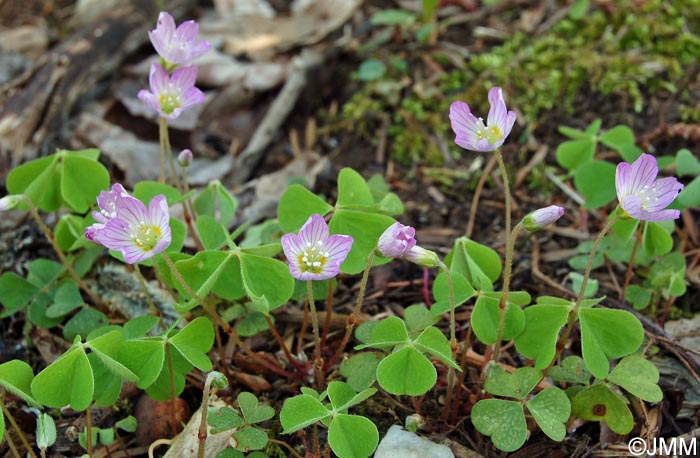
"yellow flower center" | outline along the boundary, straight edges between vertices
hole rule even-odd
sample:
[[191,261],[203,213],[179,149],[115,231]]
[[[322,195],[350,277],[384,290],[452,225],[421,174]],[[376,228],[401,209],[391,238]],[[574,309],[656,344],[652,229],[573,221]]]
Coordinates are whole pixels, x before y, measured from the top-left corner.
[[477,130],[477,140],[487,139],[489,144],[494,144],[500,140],[504,137],[498,126],[487,127],[483,125],[483,120],[479,117],[479,123],[482,127]]
[[143,224],[137,228],[136,232],[132,234],[132,240],[137,247],[143,251],[147,252],[153,250],[162,236],[160,227],[156,226],[151,226]]
[[326,251],[322,251],[323,245],[322,241],[317,241],[315,245],[308,241],[304,250],[298,257],[298,264],[302,272],[309,272],[315,274],[320,274],[327,261],[327,259],[330,255],[330,253]]
[[162,111],[167,114],[171,114],[176,108],[180,107],[179,98],[168,92],[160,93],[159,99],[159,103]]

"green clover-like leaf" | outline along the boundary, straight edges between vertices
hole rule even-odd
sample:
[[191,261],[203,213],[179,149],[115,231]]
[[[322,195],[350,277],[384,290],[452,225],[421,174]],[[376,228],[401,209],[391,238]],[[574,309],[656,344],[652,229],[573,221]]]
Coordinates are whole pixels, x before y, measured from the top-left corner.
[[204,372],[210,371],[212,367],[212,363],[206,353],[212,348],[214,341],[214,332],[212,323],[207,317],[198,317],[191,322],[173,337],[169,341],[176,350],[180,352],[187,361]]
[[267,420],[273,417],[275,412],[273,407],[266,405],[260,405],[258,399],[254,394],[247,392],[241,392],[237,398],[238,404],[245,419],[248,424],[256,424]]
[[580,320],[583,357],[588,368],[594,376],[601,379],[607,377],[609,370],[609,359],[619,358],[632,353],[641,345],[643,338],[643,327],[637,318],[627,311],[596,308],[579,309],[578,315]]
[[492,394],[500,396],[512,397],[518,399],[524,399],[540,381],[542,377],[542,373],[537,369],[530,367],[525,367],[519,368],[511,373],[508,372],[497,364],[492,364],[488,370],[488,377],[484,385],[485,390]]
[[620,386],[637,397],[649,402],[660,402],[663,398],[663,393],[658,385],[659,376],[659,372],[655,365],[642,357],[637,355],[631,355],[622,359],[610,374],[608,380]]
[[415,348],[411,346],[405,346],[386,357],[379,363],[377,370],[377,379],[382,388],[392,394],[400,395],[404,394],[414,396],[422,395],[433,387],[437,379],[437,373],[435,368],[428,358]]
[[337,414],[332,420],[329,426],[328,435],[328,441],[334,453],[340,458],[367,458],[373,453],[377,446],[378,442],[378,431],[374,423],[367,418],[362,416],[342,414]]
[[545,389],[527,402],[527,407],[544,433],[553,440],[560,441],[564,439],[566,435],[566,430],[565,423],[568,421],[571,411],[570,401],[565,392],[560,389],[555,387]]
[[555,366],[551,368],[549,375],[554,381],[580,384],[585,385],[589,384],[591,375],[585,364],[584,360],[580,357],[575,355],[565,357],[560,366]]
[[478,431],[485,435],[490,436],[495,446],[501,450],[508,452],[517,450],[524,444],[527,436],[527,426],[522,404],[518,402],[498,399],[485,399],[477,402],[472,409],[471,416],[472,423]]
[[536,369],[544,369],[550,364],[556,354],[556,347],[559,331],[566,322],[572,305],[551,304],[536,304],[525,309],[525,327],[523,331],[515,340],[516,349],[525,356],[536,361],[535,365]]
[[309,394],[302,394],[300,395],[286,399],[282,407],[280,414],[280,421],[284,429],[283,434],[289,434],[302,429],[329,416],[330,412],[317,398]]
[[606,384],[600,383],[584,389],[577,393],[574,397],[572,403],[572,414],[577,417],[585,420],[598,421],[605,421],[611,430],[619,434],[626,434],[630,432],[634,426],[634,422],[632,414],[627,406],[623,397],[613,392]]
[[[499,298],[485,295],[480,295],[475,305],[472,315],[472,328],[475,334],[480,341],[486,344],[495,344],[498,337],[498,328],[500,317]],[[525,327],[525,315],[522,309],[509,300],[505,310],[505,319],[503,333],[503,340],[510,340],[519,336]]]

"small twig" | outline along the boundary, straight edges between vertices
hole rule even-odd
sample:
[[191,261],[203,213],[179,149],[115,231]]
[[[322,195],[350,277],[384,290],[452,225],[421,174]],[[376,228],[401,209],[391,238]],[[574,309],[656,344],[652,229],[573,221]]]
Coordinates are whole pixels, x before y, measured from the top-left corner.
[[328,279],[328,285],[326,303],[326,314],[322,337],[321,345],[325,346],[332,320],[333,293],[333,279]]
[[[9,421],[12,427],[16,432],[25,448],[31,456],[33,458],[37,458],[23,431],[19,427],[16,422],[14,417],[7,408],[4,403],[2,397],[0,397],[0,406],[4,415]],[[6,431],[6,436],[9,440],[9,435]],[[21,455],[17,454],[18,458]]]
[[305,371],[304,367],[293,357],[284,340],[277,330],[269,315],[263,314],[269,329],[288,360],[300,374],[303,374]]
[[159,446],[162,445],[169,445],[173,443],[175,439],[158,439],[151,444],[148,449],[148,457],[150,458],[154,458],[154,449]]
[[302,458],[302,456],[293,449],[290,445],[285,442],[270,438],[267,441],[284,447],[296,458]]

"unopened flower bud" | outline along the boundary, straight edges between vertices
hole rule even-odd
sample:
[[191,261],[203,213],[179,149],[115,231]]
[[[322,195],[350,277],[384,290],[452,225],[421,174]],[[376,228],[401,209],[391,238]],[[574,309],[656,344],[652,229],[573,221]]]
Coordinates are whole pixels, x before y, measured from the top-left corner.
[[178,158],[178,162],[181,167],[187,167],[191,164],[193,159],[193,155],[192,151],[188,149],[184,149],[183,151],[179,153]]
[[439,258],[436,253],[416,245],[415,234],[415,228],[396,222],[385,230],[383,234],[379,238],[377,251],[384,257],[398,258],[405,259],[421,266],[430,268],[439,266]]
[[20,196],[16,195],[9,195],[4,197],[0,198],[0,211],[4,211],[13,209],[19,205],[20,201]]
[[440,266],[440,261],[438,255],[434,252],[423,248],[419,246],[414,246],[402,257],[407,260],[423,267],[434,268]]
[[378,249],[381,255],[385,257],[396,258],[401,258],[412,248],[416,245],[415,234],[415,228],[396,222],[384,231],[380,237],[378,243]]
[[207,379],[211,381],[211,386],[218,389],[223,389],[227,388],[229,384],[227,377],[223,374],[217,371],[212,371],[207,375]]
[[556,222],[564,213],[564,208],[554,205],[536,210],[525,217],[522,222],[523,225],[528,231],[533,232],[540,230]]

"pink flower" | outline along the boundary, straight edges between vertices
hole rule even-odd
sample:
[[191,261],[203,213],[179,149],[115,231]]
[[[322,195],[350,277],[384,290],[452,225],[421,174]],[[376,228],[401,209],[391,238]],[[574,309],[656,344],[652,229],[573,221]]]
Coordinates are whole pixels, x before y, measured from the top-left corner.
[[380,237],[378,243],[378,248],[380,252],[384,257],[399,258],[403,257],[411,249],[416,245],[415,234],[415,230],[413,227],[404,225],[398,222],[388,227]]
[[176,65],[186,65],[192,62],[196,58],[207,52],[212,46],[205,40],[196,41],[198,30],[198,25],[194,20],[185,21],[176,28],[174,19],[168,12],[161,12],[158,19],[156,29],[148,32],[150,40],[157,52],[165,62],[166,67],[173,67]]
[[426,267],[437,267],[440,261],[436,253],[416,245],[415,234],[415,228],[397,222],[388,227],[380,237],[378,243],[378,250],[382,256],[388,257],[405,259],[416,264]]
[[150,91],[144,89],[138,92],[138,97],[141,101],[154,110],[161,116],[170,119],[175,119],[186,109],[199,104],[205,100],[204,93],[194,86],[196,80],[197,68],[193,66],[184,67],[176,69],[171,76],[161,65],[154,63],[151,67],[149,79]]
[[523,220],[523,225],[528,231],[533,232],[540,230],[556,222],[564,213],[564,208],[554,205],[553,205],[536,210],[527,215]]
[[151,199],[148,208],[139,200],[129,195],[120,184],[115,184],[110,191],[103,191],[98,197],[99,212],[92,212],[97,223],[86,228],[85,235],[88,240],[98,243],[112,250],[120,251],[127,263],[132,264],[145,260],[165,250],[171,244],[171,231],[169,225],[169,212],[167,203],[164,195],[158,195]]
[[452,103],[449,116],[452,128],[456,135],[455,142],[463,148],[474,151],[493,151],[500,147],[510,133],[516,119],[516,112],[507,110],[502,93],[501,87],[493,87],[488,94],[490,105],[486,127],[482,118],[475,117],[466,103],[459,101]]
[[616,187],[618,199],[623,210],[632,218],[645,221],[663,221],[679,218],[680,210],[664,210],[676,197],[684,187],[675,177],[669,177],[656,180],[658,173],[658,165],[655,157],[649,154],[643,154],[631,164],[623,162],[618,164],[616,172]]
[[290,233],[282,236],[281,241],[284,252],[288,261],[291,275],[300,280],[325,280],[336,276],[339,272],[340,266],[347,256],[352,246],[353,238],[346,235],[329,235],[329,228],[322,216],[315,214],[310,217],[297,234]]

